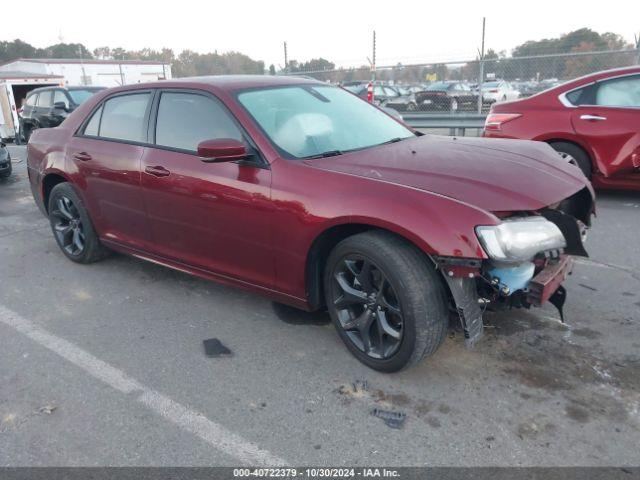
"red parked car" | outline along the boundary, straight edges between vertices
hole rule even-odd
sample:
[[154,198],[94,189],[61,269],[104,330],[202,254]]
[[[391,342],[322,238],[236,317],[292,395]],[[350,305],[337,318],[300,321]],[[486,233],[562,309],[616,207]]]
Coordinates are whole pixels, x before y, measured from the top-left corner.
[[603,188],[640,189],[640,67],[631,67],[600,72],[574,80],[525,99],[493,105],[486,121],[484,136],[494,138],[513,138],[544,141],[548,143],[564,157],[578,165],[595,186]]
[[482,334],[482,313],[488,305],[536,306],[549,299],[560,307],[565,297],[561,284],[571,268],[570,254],[585,255],[581,234],[593,211],[593,193],[587,180],[575,166],[559,161],[552,149],[541,143],[421,136],[371,104],[340,88],[311,80],[264,76],[230,76],[133,85],[100,92],[72,113],[60,127],[35,131],[28,144],[28,172],[35,201],[49,218],[55,239],[64,254],[74,262],[87,263],[101,259],[112,249],[212,280],[266,294],[275,300],[306,310],[327,309],[348,349],[364,364],[382,371],[396,371],[433,353],[444,339],[450,311],[457,313],[470,343]]

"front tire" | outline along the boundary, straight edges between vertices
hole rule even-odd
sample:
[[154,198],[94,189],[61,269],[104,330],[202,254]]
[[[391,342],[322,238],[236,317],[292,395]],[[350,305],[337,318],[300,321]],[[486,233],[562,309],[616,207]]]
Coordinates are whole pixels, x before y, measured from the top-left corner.
[[100,242],[84,204],[71,185],[65,182],[55,186],[50,194],[48,208],[50,224],[56,241],[64,255],[74,262],[86,264],[98,261],[107,256],[109,252]]
[[419,363],[422,359],[433,354],[444,340],[448,324],[448,314],[443,285],[434,268],[417,248],[401,238],[385,231],[370,231],[349,237],[338,244],[330,254],[325,268],[324,285],[327,307],[338,333],[349,350],[355,357],[370,368],[384,372],[395,372]]
[[554,148],[564,160],[574,164],[579,167],[587,178],[591,180],[592,168],[590,159],[584,150],[576,145],[566,142],[555,142],[550,144],[552,148]]

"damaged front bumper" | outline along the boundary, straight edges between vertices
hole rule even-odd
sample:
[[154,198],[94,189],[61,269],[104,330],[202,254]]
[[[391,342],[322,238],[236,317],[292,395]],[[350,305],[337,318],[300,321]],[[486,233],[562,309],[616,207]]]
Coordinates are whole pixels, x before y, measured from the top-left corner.
[[[433,257],[450,290],[453,304],[458,314],[465,337],[465,342],[469,345],[476,343],[481,338],[483,331],[482,315],[486,309],[513,308],[528,308],[549,302],[557,308],[564,322],[563,308],[567,294],[562,284],[571,273],[573,265],[572,256],[588,256],[583,244],[594,207],[588,189],[567,198],[558,208],[545,208],[533,215],[553,223],[560,231],[563,245],[551,244],[548,250],[540,251],[532,257],[516,261],[507,255],[500,259],[490,255],[486,260],[439,256]],[[525,223],[533,214],[526,214],[502,220],[506,222],[525,218],[524,226],[536,225],[536,223]]]
[[558,309],[563,320],[563,307],[566,297],[566,291],[562,284],[572,272],[573,258],[563,253],[553,258],[548,258],[533,265],[532,272],[524,287],[512,291],[499,276],[490,276],[489,272],[495,275],[500,273],[500,269],[491,268],[479,260],[462,259],[449,257],[436,257],[436,261],[448,285],[464,333],[466,345],[473,345],[481,338],[483,331],[483,314],[487,307],[497,308],[502,307],[516,307],[529,308],[533,306],[540,306],[548,301]]

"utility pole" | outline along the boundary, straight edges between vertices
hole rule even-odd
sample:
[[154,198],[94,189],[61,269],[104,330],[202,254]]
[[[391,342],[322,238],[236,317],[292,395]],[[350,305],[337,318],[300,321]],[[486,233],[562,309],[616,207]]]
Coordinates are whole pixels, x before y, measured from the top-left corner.
[[289,68],[288,60],[287,43],[285,40],[284,45],[284,70],[285,74],[288,73],[288,66]]
[[83,57],[82,46],[78,46],[78,51],[80,59],[81,68],[82,74],[82,82],[81,80],[82,85],[86,85],[86,74],[83,61]]
[[373,33],[372,58],[366,57],[370,64],[371,76],[371,80],[367,87],[367,99],[370,103],[374,103],[374,88],[376,68],[376,33],[374,29]]
[[372,48],[373,46],[372,57],[372,82],[375,82],[376,68],[376,32],[374,29],[373,34],[373,43]]
[[640,35],[634,35],[636,45],[637,57],[636,63],[639,65],[640,65]]
[[483,17],[482,24],[482,31],[481,48],[479,62],[479,67],[478,90],[478,103],[477,107],[478,111],[478,115],[482,113],[483,100],[482,97],[482,86],[484,82],[484,67],[485,45],[485,27],[486,19],[487,18]]

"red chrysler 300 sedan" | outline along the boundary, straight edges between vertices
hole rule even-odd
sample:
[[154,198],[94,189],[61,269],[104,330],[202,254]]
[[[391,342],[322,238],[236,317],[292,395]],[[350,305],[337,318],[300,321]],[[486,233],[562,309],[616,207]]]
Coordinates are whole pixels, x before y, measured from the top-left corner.
[[397,371],[435,352],[445,336],[450,311],[458,314],[468,342],[475,342],[482,334],[482,313],[488,305],[532,306],[549,300],[561,308],[565,292],[561,285],[571,268],[570,255],[585,255],[581,236],[593,213],[593,190],[578,168],[562,159],[547,145],[537,142],[454,138],[420,135],[365,101],[340,88],[305,79],[258,76],[235,76],[188,79],[130,86],[100,92],[72,113],[60,127],[35,131],[28,145],[28,171],[34,198],[51,223],[53,234],[62,252],[73,261],[87,263],[100,259],[111,249],[209,279],[266,294],[274,300],[308,310],[327,308],[347,348],[364,364],[382,371]]
[[577,164],[592,181],[595,187],[640,190],[640,66],[600,72],[577,79],[522,100],[493,105],[485,124],[485,137],[536,140],[547,142],[565,158]]

